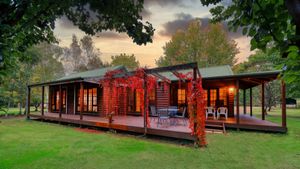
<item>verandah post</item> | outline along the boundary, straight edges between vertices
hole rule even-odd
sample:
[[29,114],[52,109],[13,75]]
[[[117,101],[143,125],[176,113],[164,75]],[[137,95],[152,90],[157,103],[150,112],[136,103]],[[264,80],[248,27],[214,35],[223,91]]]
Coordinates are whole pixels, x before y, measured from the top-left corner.
[[62,116],[62,85],[59,85],[59,118],[63,117]]
[[84,93],[83,94],[84,91],[83,84],[81,81],[80,86],[80,120],[84,119],[83,118],[82,114],[83,112],[83,108],[84,106],[83,107],[84,101],[84,97],[83,99],[84,95],[83,97]]
[[252,107],[252,98],[253,100],[252,95],[252,87],[251,87],[249,92],[250,98],[250,116],[252,116],[252,110],[253,112]]
[[246,89],[243,89],[243,111],[245,115],[246,113]]
[[237,129],[239,130],[240,119],[239,108],[239,80],[236,80],[236,117]]
[[[194,97],[192,98],[194,99],[193,102],[195,104],[191,105],[193,106],[193,111],[194,119],[193,124],[194,122],[194,132],[198,131],[197,130],[197,123],[195,119],[197,119],[197,109],[196,111],[197,107],[197,103],[196,99],[198,98]],[[196,84],[197,74],[196,70],[197,72],[196,68],[193,68],[193,92],[195,92],[196,88]],[[198,135],[194,135],[196,136],[196,143],[198,143],[200,145],[199,141],[200,141],[198,137],[197,136]]]
[[27,87],[27,108],[26,106],[27,110],[26,113],[27,111],[27,119],[30,119],[30,101],[31,89],[28,85]]
[[41,115],[44,116],[44,96],[45,88],[46,87],[42,86],[42,95],[41,108]]
[[282,79],[281,84],[281,102],[282,106],[281,104],[282,112],[282,127],[286,127],[287,126],[286,121],[286,92],[285,83]]
[[144,113],[144,133],[146,136],[147,132],[147,111],[148,107],[147,102],[148,97],[147,96],[147,76],[145,72],[144,75],[144,86],[143,84],[144,90],[144,111],[143,109]]
[[264,95],[265,89],[265,85],[263,81],[261,88],[262,92],[261,93],[261,105],[262,109],[261,107],[262,113],[262,120],[265,120],[265,107],[264,109],[265,102],[264,104],[265,100],[265,93]]

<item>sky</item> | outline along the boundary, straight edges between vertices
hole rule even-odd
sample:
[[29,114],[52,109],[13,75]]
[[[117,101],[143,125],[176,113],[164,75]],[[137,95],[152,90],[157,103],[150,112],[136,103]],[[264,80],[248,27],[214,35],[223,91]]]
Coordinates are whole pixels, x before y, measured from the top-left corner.
[[[96,48],[100,49],[101,55],[101,59],[106,62],[111,62],[111,55],[117,55],[121,53],[134,54],[142,66],[155,67],[155,61],[161,56],[163,56],[163,46],[170,40],[172,35],[179,29],[185,29],[190,21],[196,18],[200,18],[203,26],[207,25],[211,16],[209,9],[214,6],[204,7],[200,2],[200,0],[145,0],[144,7],[142,14],[144,21],[149,21],[155,29],[155,31],[152,43],[147,43],[147,45],[137,45],[124,33],[119,33],[108,31],[97,34],[97,36],[93,36],[93,40]],[[56,27],[54,32],[59,41],[59,45],[63,47],[67,47],[70,45],[73,33],[79,38],[80,38],[86,34],[80,30],[64,17],[62,17],[56,21]],[[236,56],[238,63],[246,60],[247,58],[252,52],[250,52],[250,38],[243,36],[241,32],[228,32],[229,37],[236,41],[239,52]],[[224,25],[225,29],[227,29],[226,24]]]

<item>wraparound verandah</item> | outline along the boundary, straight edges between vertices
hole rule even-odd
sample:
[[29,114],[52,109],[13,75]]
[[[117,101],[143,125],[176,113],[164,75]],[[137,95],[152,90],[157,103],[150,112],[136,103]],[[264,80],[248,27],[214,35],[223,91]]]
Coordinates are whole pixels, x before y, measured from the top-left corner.
[[[42,110],[41,114],[31,114],[28,109],[28,118],[36,118],[61,122],[71,123],[83,125],[94,126],[129,131],[146,134],[150,134],[171,137],[189,139],[194,139],[189,128],[189,124],[185,126],[183,125],[170,125],[162,127],[155,124],[155,117],[150,117],[150,126],[146,127],[146,116],[112,116],[112,118],[89,116],[85,115],[80,111],[79,115],[64,114],[62,111],[62,103],[58,104],[61,110],[57,113],[44,112],[44,91],[46,86],[51,84],[60,85],[68,83],[78,83],[82,84],[86,79],[72,79],[72,80],[32,85],[28,87],[28,105],[30,105],[30,91],[31,87],[42,86]],[[282,111],[283,109],[282,117],[283,121],[281,126],[267,121],[258,119],[249,115],[240,114],[239,109],[236,109],[235,115],[226,119],[219,120],[211,119],[206,120],[206,124],[223,124],[227,127],[239,129],[244,129],[279,132],[286,132],[285,111],[285,105],[282,101]],[[203,87],[206,88],[208,87],[213,88],[228,86],[234,86],[237,92],[240,88],[245,90],[271,80],[277,77],[278,72],[274,72],[270,74],[250,75],[210,78],[203,79]],[[285,92],[284,83],[282,83],[283,99],[285,102]],[[186,65],[180,65],[176,68],[184,69]],[[235,94],[236,100],[239,100],[239,95]],[[236,107],[240,107],[237,101]],[[197,73],[193,67],[194,74]],[[164,68],[168,70],[172,68]],[[82,91],[79,95],[83,95]],[[60,98],[62,95],[60,91],[60,93]],[[80,110],[84,110],[81,107]],[[264,77],[268,75],[269,77]]]

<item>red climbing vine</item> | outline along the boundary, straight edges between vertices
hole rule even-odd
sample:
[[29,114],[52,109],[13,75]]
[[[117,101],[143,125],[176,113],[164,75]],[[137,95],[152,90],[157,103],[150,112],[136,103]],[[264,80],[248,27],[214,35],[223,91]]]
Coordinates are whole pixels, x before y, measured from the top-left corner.
[[[136,90],[140,92],[139,97],[140,95],[140,108],[143,116],[146,115],[147,127],[150,127],[149,111],[148,106],[149,108],[149,94],[145,102],[144,98],[145,90],[145,85],[148,94],[156,87],[156,83],[157,79],[154,77],[146,74],[145,69],[141,68],[136,70],[134,74],[129,75],[119,70],[115,71],[110,71],[105,74],[103,79],[101,79],[99,83],[103,86],[104,93],[103,104],[103,109],[106,115],[113,113],[113,114],[117,114],[119,109],[121,108],[120,106],[121,99],[125,98],[118,98],[118,96],[123,96],[123,97],[127,96],[129,91],[133,91]],[[126,100],[122,111],[125,110],[125,114],[127,113]],[[146,106],[147,108],[145,113],[144,109]]]

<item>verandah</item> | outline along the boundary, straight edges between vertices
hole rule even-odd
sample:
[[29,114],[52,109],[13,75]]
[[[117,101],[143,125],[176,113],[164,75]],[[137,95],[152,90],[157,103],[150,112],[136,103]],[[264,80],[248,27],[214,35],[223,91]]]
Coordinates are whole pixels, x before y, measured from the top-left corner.
[[[170,71],[179,79],[179,86],[182,80],[183,81],[188,83],[188,88],[187,95],[189,119],[190,128],[192,132],[191,134],[195,136],[197,145],[202,146],[206,146],[205,129],[205,112],[204,92],[202,88],[202,80],[196,63],[187,64],[174,66],[150,69],[145,69],[141,68],[135,71],[127,73],[119,71],[110,71],[105,74],[104,78],[99,81],[99,84],[103,87],[104,91],[103,106],[103,113],[105,113],[111,120],[113,115],[117,112],[116,110],[121,108],[126,115],[126,100],[122,106],[121,101],[118,96],[126,96],[128,90],[140,90],[139,99],[140,101],[141,111],[144,121],[144,134],[147,134],[147,130],[150,126],[149,117],[149,100],[148,93],[156,87],[158,79],[162,80],[163,83],[167,83],[170,80],[158,73]],[[191,71],[185,74],[178,72],[178,70],[187,70],[190,69]]]

